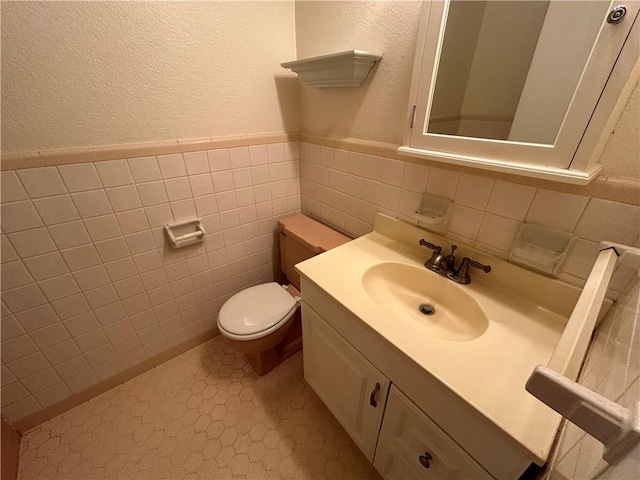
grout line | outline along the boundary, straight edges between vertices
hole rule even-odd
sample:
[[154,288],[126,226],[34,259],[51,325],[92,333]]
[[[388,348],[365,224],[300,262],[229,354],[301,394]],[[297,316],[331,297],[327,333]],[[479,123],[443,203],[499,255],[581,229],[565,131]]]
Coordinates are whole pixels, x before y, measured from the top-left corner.
[[[573,228],[573,229],[569,232],[573,234],[580,223],[586,212],[594,197],[588,197],[587,203],[586,201],[583,207]],[[583,240],[587,240],[586,238]]]

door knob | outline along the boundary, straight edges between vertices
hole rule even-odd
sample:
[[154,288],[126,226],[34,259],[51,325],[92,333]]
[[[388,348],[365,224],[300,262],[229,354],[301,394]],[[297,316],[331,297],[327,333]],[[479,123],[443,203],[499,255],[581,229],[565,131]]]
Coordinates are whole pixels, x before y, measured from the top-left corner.
[[420,455],[418,458],[421,465],[425,468],[430,468],[430,460],[432,460],[432,456],[427,452],[425,452],[424,455]]

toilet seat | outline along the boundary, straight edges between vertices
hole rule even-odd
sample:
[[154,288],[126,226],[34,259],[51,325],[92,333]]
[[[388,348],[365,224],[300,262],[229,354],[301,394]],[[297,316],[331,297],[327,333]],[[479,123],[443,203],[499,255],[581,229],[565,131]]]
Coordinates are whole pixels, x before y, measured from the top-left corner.
[[281,286],[274,281],[245,289],[235,294],[224,303],[218,315],[217,324],[222,335],[233,340],[246,341],[264,337],[277,330],[287,322],[295,314],[297,301]]

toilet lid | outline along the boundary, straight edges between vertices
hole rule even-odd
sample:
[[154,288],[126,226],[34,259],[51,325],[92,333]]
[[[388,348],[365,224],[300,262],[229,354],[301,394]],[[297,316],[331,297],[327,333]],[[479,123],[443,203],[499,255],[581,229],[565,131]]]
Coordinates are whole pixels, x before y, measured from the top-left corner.
[[239,292],[226,301],[220,310],[218,317],[218,323],[226,331],[235,335],[252,335],[270,328],[284,319],[296,307],[296,300],[281,286],[276,281],[248,288]]

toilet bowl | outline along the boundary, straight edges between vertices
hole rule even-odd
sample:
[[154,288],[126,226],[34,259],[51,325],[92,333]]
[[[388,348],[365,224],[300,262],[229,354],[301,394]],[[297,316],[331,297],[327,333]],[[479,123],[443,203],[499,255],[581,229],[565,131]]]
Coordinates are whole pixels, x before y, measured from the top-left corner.
[[272,282],[250,287],[235,294],[224,303],[218,315],[217,326],[221,334],[234,349],[244,354],[259,375],[263,375],[300,349],[302,345],[301,335],[299,277],[294,268],[295,264],[349,241],[347,237],[303,215],[299,214],[281,219],[278,223],[278,229],[280,240],[280,263],[282,272],[291,285],[282,285]]
[[218,316],[218,327],[221,333],[228,339],[234,341],[237,348],[245,353],[254,353],[261,350],[274,347],[286,334],[296,311],[298,302],[289,292],[275,281],[245,289],[230,298],[222,307]]

